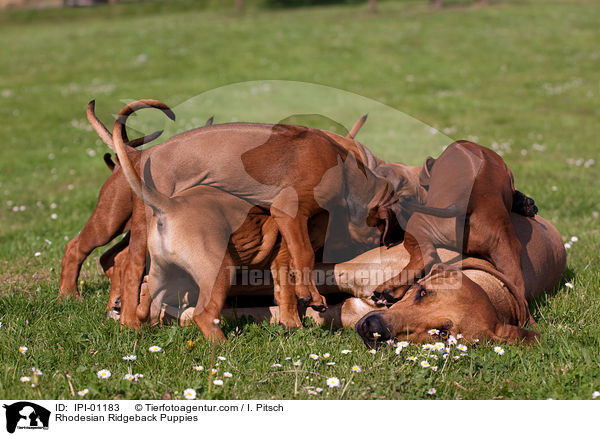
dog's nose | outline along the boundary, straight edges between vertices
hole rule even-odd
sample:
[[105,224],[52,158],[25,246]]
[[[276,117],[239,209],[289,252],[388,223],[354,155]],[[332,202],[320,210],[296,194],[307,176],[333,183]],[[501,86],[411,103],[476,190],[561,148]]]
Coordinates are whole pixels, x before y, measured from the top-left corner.
[[391,339],[391,333],[380,313],[376,312],[372,312],[367,314],[357,322],[355,329],[367,346],[371,348],[375,347],[378,342],[384,342]]

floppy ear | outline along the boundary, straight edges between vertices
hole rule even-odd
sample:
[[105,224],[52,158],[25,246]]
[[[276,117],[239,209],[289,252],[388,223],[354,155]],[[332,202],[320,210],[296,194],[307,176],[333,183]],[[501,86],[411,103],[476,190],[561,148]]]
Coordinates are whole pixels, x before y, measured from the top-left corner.
[[496,326],[495,331],[491,336],[492,339],[505,342],[522,342],[526,344],[530,344],[534,342],[541,335],[535,331],[523,329],[519,327],[512,325],[498,323]]
[[381,232],[380,245],[383,245],[387,247],[403,242],[405,231],[401,226],[393,210],[387,207],[376,206],[369,212],[369,216],[377,219],[377,226]]
[[429,187],[431,174],[431,170],[436,160],[430,156],[426,158],[426,159],[419,175],[419,183],[425,188]]

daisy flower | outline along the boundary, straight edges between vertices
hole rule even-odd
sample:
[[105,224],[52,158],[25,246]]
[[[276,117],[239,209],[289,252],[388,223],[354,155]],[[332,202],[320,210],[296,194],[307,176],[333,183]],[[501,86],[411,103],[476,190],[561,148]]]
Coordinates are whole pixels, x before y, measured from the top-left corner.
[[217,374],[218,370],[216,368],[212,368],[211,370],[211,374],[213,375]]
[[133,381],[135,380],[135,376],[132,374],[126,374],[123,378],[124,380]]
[[20,381],[26,383],[30,381],[30,377],[24,376],[20,378]]
[[579,240],[577,236],[574,236],[570,238],[571,242],[578,242],[578,240]]
[[34,367],[31,368],[31,369],[34,375],[43,375],[43,372],[40,370]]
[[409,342],[407,341],[400,341],[399,343],[398,341],[397,347],[400,348],[405,348],[409,346]]
[[461,351],[466,352],[467,350],[467,346],[463,344],[458,344],[456,348]]
[[136,373],[135,375],[134,373],[134,379],[137,383],[138,379],[145,377],[143,376],[145,375],[141,374]]
[[600,397],[600,392],[596,391],[592,393],[592,398],[595,399],[599,397]]
[[318,360],[319,358],[319,356],[315,354],[310,354],[309,357],[310,358],[314,360]]
[[433,371],[437,371],[438,370],[438,366],[432,366],[431,369]]
[[84,389],[80,391],[78,391],[78,395],[81,397],[84,397],[89,391],[88,389]]
[[450,335],[448,339],[448,345],[456,345],[457,343],[457,338],[452,335]]
[[429,395],[433,395],[436,394],[437,391],[436,388],[430,388],[432,389],[428,390],[427,394]]
[[222,356],[218,356],[217,359],[222,361],[226,361],[227,360],[226,357]]
[[184,397],[189,400],[192,400],[196,398],[196,392],[194,389],[188,388],[189,389],[185,389],[183,393]]
[[571,243],[568,242],[564,244],[564,248],[566,249],[570,249],[571,247]]
[[340,386],[340,382],[338,378],[336,377],[332,377],[327,379],[326,384],[331,388],[337,388]]
[[494,347],[494,352],[495,352],[500,355],[503,355],[505,351],[502,347],[498,346],[495,346],[497,347]]
[[571,289],[575,287],[574,286],[572,283],[568,282],[566,283],[565,284],[566,287]]
[[213,381],[213,384],[217,386],[222,386],[223,384],[223,380],[217,379]]
[[422,368],[427,368],[431,366],[429,362],[427,361],[421,361],[420,364]]
[[323,358],[328,359],[330,357],[330,353],[324,353],[323,356]]
[[317,392],[315,390],[309,389],[308,388],[307,393],[310,395],[317,395]]
[[273,363],[275,364],[271,365],[271,367],[275,368],[279,368],[283,366],[279,363]]
[[352,371],[356,373],[358,373],[362,372],[362,370],[359,365],[355,365],[352,367]]
[[371,354],[375,355],[377,352],[377,350],[375,349],[370,349],[368,352]]
[[433,349],[437,351],[443,351],[445,348],[445,344],[442,342],[438,342],[434,344]]
[[197,371],[203,371],[204,369],[204,367],[200,365],[197,365],[193,366],[193,369]]
[[457,360],[461,357],[459,356],[453,356],[454,361],[455,360]]
[[331,366],[335,365],[337,363],[333,362],[327,362],[326,365]]
[[346,355],[352,353],[352,350],[345,349],[341,351],[341,354]]
[[154,345],[150,347],[148,349],[150,352],[155,353],[162,351],[162,348],[158,346]]
[[377,333],[379,332],[374,332],[373,335],[374,338],[376,339],[382,336],[380,335],[382,334]]
[[400,355],[403,349],[403,347],[398,347],[395,349],[395,353],[399,355]]
[[107,379],[111,377],[111,373],[110,371],[106,369],[103,369],[97,372],[98,379],[99,378]]
[[122,359],[126,361],[134,361],[138,358],[137,357],[136,355],[127,355],[129,356],[124,356]]
[[315,389],[317,393],[319,393],[323,391],[323,388],[318,387]]
[[20,348],[18,349],[21,354],[25,354],[28,350],[29,349],[25,346],[20,346],[22,347],[18,347]]
[[228,372],[224,372],[223,375],[224,377],[228,378],[232,378],[232,373]]
[[457,340],[458,339],[462,339],[463,337],[463,335],[459,333],[459,334],[456,335]]
[[297,367],[300,366],[301,366],[302,363],[301,360],[296,360],[298,361],[293,362],[293,365]]
[[412,361],[416,361],[416,356],[408,356],[406,360]]
[[429,329],[427,333],[431,335],[439,335],[440,331],[437,329]]
[[434,348],[433,344],[426,344],[422,345],[422,350],[433,350]]

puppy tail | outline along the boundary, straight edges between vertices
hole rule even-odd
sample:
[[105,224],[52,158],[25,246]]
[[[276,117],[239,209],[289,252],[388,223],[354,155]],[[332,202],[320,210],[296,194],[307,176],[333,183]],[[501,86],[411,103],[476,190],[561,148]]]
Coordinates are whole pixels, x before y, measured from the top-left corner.
[[170,199],[160,192],[144,183],[135,170],[128,156],[128,152],[135,151],[132,147],[128,146],[124,143],[122,134],[124,124],[123,120],[129,115],[135,111],[144,107],[155,108],[160,110],[168,116],[171,120],[175,120],[175,115],[167,105],[159,101],[155,100],[146,99],[137,101],[125,106],[119,113],[114,125],[112,138],[114,142],[116,152],[123,170],[125,176],[134,193],[156,212],[164,212],[168,207],[170,203]]
[[[93,100],[88,103],[86,114],[88,121],[104,143],[112,150],[115,151],[115,149],[111,135],[109,131],[97,117],[95,114],[95,100]],[[126,130],[122,129],[122,137],[125,144],[131,147],[138,147],[152,141],[161,135],[163,131],[157,131],[143,137],[134,139],[130,141],[127,136]],[[135,101],[132,105],[133,110],[123,118],[122,122],[125,124],[128,117],[134,112],[148,106],[146,105],[135,106]]]
[[345,136],[350,139],[354,139],[356,135],[357,135],[359,131],[365,123],[367,119],[368,115],[369,114],[365,114],[355,122],[355,123],[348,134]]

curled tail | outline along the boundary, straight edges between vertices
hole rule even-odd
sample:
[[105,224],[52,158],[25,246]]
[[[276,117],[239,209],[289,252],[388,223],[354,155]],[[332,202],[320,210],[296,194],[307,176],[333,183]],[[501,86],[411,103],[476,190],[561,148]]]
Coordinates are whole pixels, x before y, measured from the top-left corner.
[[[86,114],[88,121],[104,143],[112,150],[115,150],[111,134],[101,121],[97,117],[95,114],[95,100],[93,100],[88,103]],[[122,137],[125,144],[131,147],[138,147],[152,141],[162,134],[162,131],[157,131],[143,137],[134,139],[130,141],[127,136],[126,130],[122,129]],[[147,107],[147,105],[134,106],[134,110],[127,115],[122,121],[124,126],[129,115],[138,110]]]
[[165,104],[157,100],[145,99],[131,103],[125,106],[119,113],[114,125],[112,139],[125,176],[134,193],[155,211],[162,212],[166,210],[170,203],[170,199],[166,196],[155,189],[145,184],[135,170],[128,156],[128,152],[137,151],[133,148],[125,144],[123,138],[123,132],[124,120],[132,113],[142,108],[155,108],[160,110],[168,116],[171,120],[175,120],[175,116],[171,109]]

